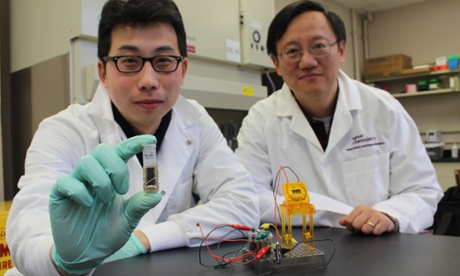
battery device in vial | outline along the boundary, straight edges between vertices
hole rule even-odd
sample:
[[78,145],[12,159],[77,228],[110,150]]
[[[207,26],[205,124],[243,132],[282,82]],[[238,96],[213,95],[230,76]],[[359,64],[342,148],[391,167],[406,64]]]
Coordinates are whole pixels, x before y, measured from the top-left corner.
[[158,192],[159,190],[158,166],[157,162],[156,151],[156,144],[147,144],[149,145],[144,145],[143,150],[143,177],[144,182],[143,186],[144,192],[152,193],[153,192]]

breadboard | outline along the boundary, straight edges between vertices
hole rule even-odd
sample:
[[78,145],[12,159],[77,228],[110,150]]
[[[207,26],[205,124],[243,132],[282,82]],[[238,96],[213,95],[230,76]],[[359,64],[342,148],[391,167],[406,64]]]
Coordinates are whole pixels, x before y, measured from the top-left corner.
[[272,252],[261,259],[252,263],[255,272],[259,275],[267,275],[273,273],[283,273],[283,275],[295,274],[299,275],[299,272],[306,274],[310,273],[319,272],[325,267],[326,263],[324,252],[316,248],[315,247],[312,251],[309,245],[300,244],[291,251],[284,254],[280,264],[279,265],[273,252]]

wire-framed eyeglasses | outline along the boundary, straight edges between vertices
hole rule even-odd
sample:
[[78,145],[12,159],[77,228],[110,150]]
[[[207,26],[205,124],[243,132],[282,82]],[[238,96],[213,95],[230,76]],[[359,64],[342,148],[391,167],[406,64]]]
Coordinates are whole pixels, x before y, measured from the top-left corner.
[[[294,46],[289,46],[283,49],[278,55],[282,57],[285,62],[291,63],[295,63],[299,62],[305,51],[300,47],[293,45]],[[319,58],[324,57],[330,54],[331,48],[334,45],[338,43],[338,39],[334,42],[329,44],[324,42],[316,43],[308,47],[308,53],[314,58]]]
[[168,55],[161,55],[150,57],[144,57],[133,55],[124,55],[122,56],[107,56],[102,59],[105,61],[113,61],[116,67],[119,72],[128,73],[132,73],[141,71],[146,61],[151,62],[153,69],[157,72],[173,72],[177,70],[179,64],[184,58],[180,56]]

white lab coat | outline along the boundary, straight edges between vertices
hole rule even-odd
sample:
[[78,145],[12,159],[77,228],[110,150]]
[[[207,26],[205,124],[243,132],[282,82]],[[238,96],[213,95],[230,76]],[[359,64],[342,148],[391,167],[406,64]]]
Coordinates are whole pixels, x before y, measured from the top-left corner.
[[[329,144],[324,152],[314,132],[286,84],[278,91],[266,99],[260,101],[251,108],[239,132],[237,155],[253,176],[259,195],[262,222],[274,221],[274,202],[273,191],[280,166],[289,166],[306,185],[311,195],[317,193],[354,208],[359,205],[367,205],[391,215],[399,220],[401,232],[415,233],[431,225],[438,202],[442,196],[442,190],[438,184],[434,168],[426,152],[415,124],[399,102],[388,93],[351,79],[341,71],[338,79],[339,89],[338,100],[330,132]],[[337,220],[345,215],[339,212],[324,210],[317,212],[314,219],[315,225],[340,226]],[[288,180],[292,183],[297,181],[296,177],[290,170],[286,169]],[[277,202],[281,203],[284,199],[281,186],[279,190]],[[279,186],[286,182],[285,174],[281,174]]]
[[[153,251],[183,246],[198,246],[202,240],[197,223],[201,225],[205,234],[220,223],[237,223],[257,227],[259,222],[258,199],[250,176],[228,146],[219,129],[212,119],[198,103],[180,97],[174,107],[171,121],[157,157],[158,161],[160,190],[163,194],[161,202],[144,216],[137,228],[142,230],[148,237]],[[71,105],[65,110],[43,121],[40,125],[28,150],[25,167],[25,174],[19,181],[19,192],[14,199],[7,223],[7,240],[15,266],[25,275],[51,275],[55,272],[49,257],[49,250],[53,243],[51,232],[48,208],[49,193],[58,176],[70,174],[80,157],[90,153],[95,146],[102,142],[114,145],[126,139],[125,134],[114,120],[109,97],[106,90],[100,84],[92,102],[86,105]],[[131,158],[128,163],[130,175],[130,187],[127,197],[143,189],[143,171],[137,158]],[[195,205],[191,192],[198,194],[203,204]]]

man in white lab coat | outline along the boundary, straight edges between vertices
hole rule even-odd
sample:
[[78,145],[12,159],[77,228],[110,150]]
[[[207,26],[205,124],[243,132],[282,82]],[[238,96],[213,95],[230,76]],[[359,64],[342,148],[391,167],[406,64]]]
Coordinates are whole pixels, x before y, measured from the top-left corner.
[[[250,175],[232,152],[214,121],[197,102],[187,100],[180,96],[180,88],[184,80],[188,66],[185,32],[181,16],[172,0],[110,0],[104,6],[100,20],[98,42],[98,69],[101,82],[91,103],[84,105],[72,105],[41,123],[27,152],[25,174],[19,181],[20,190],[14,199],[9,215],[7,229],[7,240],[15,267],[25,275],[85,274],[90,272],[102,263],[149,252],[184,246],[198,246],[202,240],[198,222],[206,234],[219,224],[232,223],[257,227],[259,222],[258,199]],[[133,156],[142,150],[142,145],[156,142],[159,173],[159,193],[150,194],[143,191],[143,176],[142,157]],[[198,195],[202,204],[196,204],[194,195]],[[233,232],[227,238],[241,234]]]
[[[244,120],[238,136],[237,155],[253,175],[260,198],[260,207],[262,222],[274,221],[274,196],[280,204],[284,199],[280,186],[288,179],[292,184],[299,180],[305,183],[310,193],[311,201],[316,207],[315,225],[342,226],[353,232],[359,231],[368,234],[378,235],[388,232],[400,232],[416,233],[431,226],[436,206],[442,195],[433,166],[426,152],[415,124],[400,104],[388,93],[351,79],[339,68],[345,58],[346,34],[343,22],[337,15],[325,9],[321,4],[311,1],[300,1],[288,5],[278,13],[270,25],[267,42],[267,48],[279,75],[283,77],[285,83],[281,89],[253,106]],[[286,166],[285,173],[278,174],[281,166]]]

